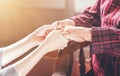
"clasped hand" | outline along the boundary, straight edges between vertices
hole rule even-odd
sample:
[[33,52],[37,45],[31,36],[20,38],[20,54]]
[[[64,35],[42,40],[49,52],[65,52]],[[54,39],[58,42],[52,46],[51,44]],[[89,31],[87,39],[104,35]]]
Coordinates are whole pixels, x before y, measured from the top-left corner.
[[90,41],[91,43],[91,30],[93,29],[84,27],[70,26],[66,26],[64,29],[64,31],[62,33],[65,37],[71,40],[78,42]]
[[57,50],[57,49],[66,47],[66,44],[70,41],[68,40],[72,40],[78,42],[91,41],[91,28],[82,27],[72,26],[66,26],[63,28],[57,27],[57,25],[55,26],[49,25],[45,25],[39,28],[30,35],[31,36],[32,34],[32,38],[30,38],[34,40],[35,43],[36,41],[38,45],[39,44],[42,42],[47,45],[50,46],[49,49],[51,48],[51,52],[53,50]]

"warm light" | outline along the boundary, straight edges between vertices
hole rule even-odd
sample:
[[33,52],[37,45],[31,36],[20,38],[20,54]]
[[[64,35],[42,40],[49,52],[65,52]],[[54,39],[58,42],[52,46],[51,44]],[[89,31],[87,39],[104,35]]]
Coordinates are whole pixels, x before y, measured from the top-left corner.
[[0,6],[5,5],[9,5],[13,2],[10,0],[0,0]]
[[0,0],[0,3],[2,3],[6,0]]
[[6,23],[11,23],[13,18],[18,14],[16,13],[18,9],[16,8],[14,8],[16,2],[13,0],[0,0],[0,21],[1,25],[0,26],[7,25],[5,26],[9,26],[10,25]]
[[23,1],[19,0],[0,0],[0,8],[1,6],[4,7],[2,6],[7,7],[15,7],[20,5],[20,3],[21,5]]

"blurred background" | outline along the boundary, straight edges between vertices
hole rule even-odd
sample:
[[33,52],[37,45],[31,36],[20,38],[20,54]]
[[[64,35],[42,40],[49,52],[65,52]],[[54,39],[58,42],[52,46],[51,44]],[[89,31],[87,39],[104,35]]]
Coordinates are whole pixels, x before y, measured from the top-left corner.
[[82,11],[87,7],[91,5],[94,1],[95,0],[0,0],[0,47],[5,46],[14,42],[24,37],[30,33],[37,28],[45,24],[50,24],[55,21],[63,19],[68,18],[76,14],[76,13],[80,13]]
[[[82,12],[86,7],[91,6],[94,2],[94,0],[0,0],[0,47],[3,47],[11,44],[21,39],[39,27],[46,24],[50,24],[55,21],[64,19],[69,18]],[[51,76],[52,71],[54,71],[54,67],[56,60],[51,58],[44,58],[37,64],[37,68],[34,69],[36,70],[32,70],[28,76]],[[79,54],[76,52],[74,59],[76,61],[78,61],[78,58],[76,54]],[[40,69],[41,67],[43,71],[44,70],[47,72],[40,72],[41,69]],[[86,54],[89,58],[89,53],[87,53]],[[78,76],[76,75],[78,74],[74,75],[72,76]],[[88,49],[89,48],[85,49],[88,50]]]

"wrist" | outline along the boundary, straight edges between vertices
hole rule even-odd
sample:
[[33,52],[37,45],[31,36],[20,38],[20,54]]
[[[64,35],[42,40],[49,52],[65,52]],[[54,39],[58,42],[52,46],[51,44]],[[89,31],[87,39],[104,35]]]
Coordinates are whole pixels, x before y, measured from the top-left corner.
[[91,28],[81,27],[80,28],[81,32],[80,30],[80,36],[83,40],[91,42],[92,39],[91,34],[92,36],[92,31],[91,33],[92,29]]

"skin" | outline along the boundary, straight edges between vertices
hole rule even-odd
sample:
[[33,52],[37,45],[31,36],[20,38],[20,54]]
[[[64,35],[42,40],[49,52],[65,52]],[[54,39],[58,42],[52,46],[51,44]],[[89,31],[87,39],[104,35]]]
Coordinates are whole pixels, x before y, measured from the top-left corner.
[[45,25],[37,29],[30,34],[24,38],[20,40],[15,43],[10,45],[3,48],[2,59],[2,64],[3,66],[7,64],[17,58],[22,55],[28,51],[30,50],[28,49],[32,49],[31,48],[40,44],[41,44],[41,43],[45,38],[48,33],[46,33],[50,30],[51,26],[47,25]]
[[66,27],[65,28],[63,34],[65,37],[71,40],[73,40],[77,42],[80,42],[87,41],[91,42],[91,31],[92,29],[91,28],[81,27],[72,26],[68,26]]
[[66,44],[70,41],[68,39],[76,41],[76,42],[91,41],[91,29],[89,28],[80,27],[76,27],[74,22],[71,20],[62,20],[64,21],[55,22],[51,25],[50,26],[48,25],[41,27],[36,30],[24,38],[17,42],[11,45],[4,48],[2,55],[2,62],[3,66],[7,64],[12,61],[18,57],[22,55],[30,49],[35,46],[40,45],[28,55],[22,59],[17,62],[11,65],[15,68],[15,69],[18,74],[18,76],[25,76],[37,63],[43,56],[49,52],[59,49],[62,49],[68,45]]
[[[66,39],[63,35],[62,37],[61,31],[56,30],[54,31],[53,31],[49,34],[48,35],[44,41],[39,45],[39,47],[32,52],[27,56],[21,60],[17,62],[14,64],[13,65],[17,72],[19,76],[25,76],[38,62],[43,56],[49,52],[53,51],[57,49],[61,49],[67,46],[68,40],[69,39]],[[26,64],[28,65],[25,65]]]
[[65,19],[65,20],[56,21],[52,23],[52,27],[53,26],[57,25],[57,28],[63,30],[64,31],[63,34],[65,37],[71,40],[78,42],[90,41],[91,43],[91,37],[92,33],[91,35],[92,28],[81,27],[79,26],[80,27],[75,26],[75,22],[74,21],[69,19]]

